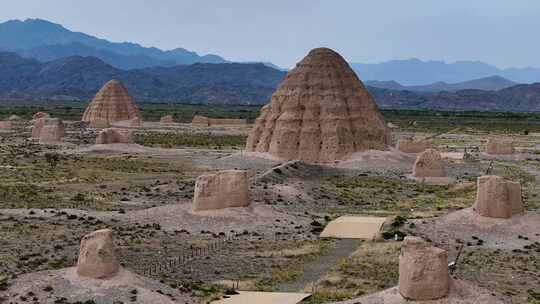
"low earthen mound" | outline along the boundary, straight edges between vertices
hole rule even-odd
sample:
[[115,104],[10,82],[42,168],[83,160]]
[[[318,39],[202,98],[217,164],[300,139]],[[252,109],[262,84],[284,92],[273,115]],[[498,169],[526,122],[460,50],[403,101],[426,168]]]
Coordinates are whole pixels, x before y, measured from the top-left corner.
[[411,137],[403,137],[399,139],[398,140],[396,146],[397,149],[402,152],[407,153],[420,153],[430,148],[431,147],[430,143],[426,140],[416,140]]
[[192,124],[198,126],[210,126],[210,121],[208,117],[203,116],[199,115],[195,115],[192,120]]
[[413,167],[413,177],[417,178],[430,177],[442,177],[446,176],[444,167],[444,163],[441,156],[439,152],[433,149],[428,149],[418,155]]
[[91,127],[102,128],[109,127],[114,122],[131,120],[140,116],[139,111],[132,98],[129,94],[127,90],[119,80],[111,80],[97,93],[84,112],[82,120],[89,123]]
[[0,130],[7,131],[11,130],[12,128],[12,122],[10,121],[0,121]]
[[486,153],[494,155],[507,155],[512,154],[514,153],[513,142],[511,139],[501,139],[491,138],[487,141],[486,148]]
[[107,279],[115,276],[121,267],[115,256],[115,249],[113,239],[113,231],[109,229],[104,229],[93,232],[83,237],[80,247],[79,256],[77,264],[77,274],[84,277],[88,277],[96,279]]
[[50,118],[50,115],[48,113],[42,112],[38,112],[33,115],[33,120],[39,119],[42,118]]
[[404,298],[414,300],[432,300],[445,297],[449,294],[450,278],[448,268],[447,253],[446,251],[432,246],[420,238],[416,237],[406,237],[402,245],[399,261],[399,292]]
[[166,115],[162,117],[161,116],[160,123],[167,124],[174,123],[174,119],[173,119],[172,115]]
[[477,179],[477,194],[473,209],[477,213],[483,216],[497,218],[509,218],[517,214],[523,213],[524,209],[522,202],[521,187],[519,182],[508,181],[501,177],[491,175],[493,176],[482,176]]
[[10,116],[9,116],[8,120],[11,121],[18,121],[23,119],[17,115],[12,115]]
[[335,51],[325,48],[318,48],[313,50],[289,72],[271,98],[270,103],[263,107],[257,120],[247,139],[246,151],[253,152],[269,153],[285,160],[300,160],[311,162],[327,163],[345,159],[355,152],[372,149],[386,150],[390,143],[390,131],[372,97],[345,60]]
[[54,143],[61,142],[65,134],[65,126],[62,120],[57,118],[40,118],[35,120],[32,130],[32,138],[38,138],[40,143]]
[[222,171],[215,174],[209,174],[203,175],[197,178],[193,203],[193,211],[224,209],[232,207],[247,207],[250,203],[247,171],[239,170],[228,170]]
[[132,133],[130,130],[111,128],[107,128],[100,131],[96,139],[96,144],[115,144],[119,143],[126,144],[134,143]]

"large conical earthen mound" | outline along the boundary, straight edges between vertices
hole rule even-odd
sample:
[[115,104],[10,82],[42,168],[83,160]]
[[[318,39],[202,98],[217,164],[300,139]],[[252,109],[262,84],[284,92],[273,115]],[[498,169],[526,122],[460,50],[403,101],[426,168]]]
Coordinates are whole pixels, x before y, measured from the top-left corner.
[[127,90],[119,80],[111,80],[105,84],[103,88],[99,91],[84,112],[82,120],[90,123],[91,126],[96,127],[107,127],[114,122],[130,120],[139,117],[139,111],[132,98],[129,94]]
[[248,137],[246,151],[266,152],[283,159],[325,163],[343,159],[355,152],[371,149],[386,149],[390,143],[390,132],[373,99],[348,64],[338,53],[326,48],[318,48],[313,50],[291,70],[273,95],[269,104],[263,107],[261,113]]

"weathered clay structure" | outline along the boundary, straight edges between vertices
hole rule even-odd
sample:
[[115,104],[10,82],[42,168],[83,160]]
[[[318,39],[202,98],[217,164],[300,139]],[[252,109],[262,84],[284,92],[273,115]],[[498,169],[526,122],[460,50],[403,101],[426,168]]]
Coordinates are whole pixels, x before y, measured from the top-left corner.
[[244,207],[250,204],[247,172],[240,170],[226,170],[211,174],[202,175],[197,178],[194,192],[193,211],[222,209],[232,207]]
[[288,160],[301,160],[309,162],[326,163],[344,159],[355,152],[371,149],[386,150],[390,143],[390,131],[372,97],[348,64],[338,53],[326,48],[318,48],[313,50],[289,72],[272,97],[270,103],[263,107],[257,120],[247,139],[246,151],[263,152]]
[[203,116],[199,115],[195,115],[192,120],[192,124],[198,126],[202,126],[223,125],[247,125],[247,120],[245,119],[214,118],[210,118]]
[[112,144],[121,143],[128,144],[133,143],[133,139],[132,132],[129,130],[112,128],[108,128],[100,131],[96,139],[96,144]]
[[161,116],[160,123],[167,124],[174,123],[174,119],[173,119],[172,115],[166,115],[162,117]]
[[12,122],[10,121],[0,121],[0,130],[8,131],[11,130],[12,126]]
[[39,119],[42,118],[50,118],[50,115],[48,113],[42,112],[38,112],[33,115],[33,120]]
[[111,123],[130,120],[140,116],[139,111],[132,98],[125,87],[117,80],[111,80],[97,93],[84,112],[82,120],[89,123],[91,127],[102,128],[109,127]]
[[87,235],[82,238],[77,265],[77,274],[81,276],[97,279],[107,279],[116,275],[120,269],[120,265],[115,256],[115,248],[113,240],[113,231],[109,229],[104,229],[102,230],[98,230]]
[[514,215],[522,213],[524,209],[522,202],[521,187],[520,183],[506,180],[503,177],[491,175],[482,176],[477,179],[477,193],[476,200],[473,206],[473,210],[480,215],[487,217],[498,218],[509,218]]
[[421,139],[419,140],[415,140],[414,138],[410,137],[401,137],[403,138],[399,138],[397,142],[396,147],[399,151],[406,153],[420,153],[430,148],[430,143],[426,140]]
[[14,114],[12,115],[7,119],[10,121],[15,121],[22,120],[21,117],[20,117],[17,115]]
[[40,118],[35,120],[32,130],[32,138],[38,138],[40,143],[55,143],[61,141],[65,134],[65,126],[62,120],[57,118]]
[[399,292],[404,298],[417,301],[438,299],[445,297],[449,294],[450,284],[450,278],[448,268],[447,255],[446,251],[432,246],[420,238],[416,237],[406,237],[402,244],[401,251],[399,258]]
[[428,149],[423,152],[419,154],[414,164],[413,171],[413,177],[421,178],[426,177],[442,177],[446,176],[444,165],[441,155],[439,152],[433,149]]
[[513,142],[511,139],[501,139],[491,138],[487,140],[486,149],[486,153],[494,155],[507,155],[512,154],[514,153]]

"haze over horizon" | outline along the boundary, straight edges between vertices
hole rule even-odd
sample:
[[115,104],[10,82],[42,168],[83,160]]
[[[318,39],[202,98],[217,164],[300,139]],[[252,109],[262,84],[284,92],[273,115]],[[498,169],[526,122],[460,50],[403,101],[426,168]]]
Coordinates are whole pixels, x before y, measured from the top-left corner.
[[16,19],[37,18],[58,23],[73,31],[83,32],[116,42],[128,41],[164,49],[184,48],[203,54],[217,54],[231,61],[268,61],[283,67],[291,67],[312,48],[322,46],[329,47],[339,52],[350,62],[374,63],[398,59],[418,58],[425,61],[482,61],[502,68],[535,66],[540,68],[540,42],[535,38],[535,29],[540,28],[540,1],[522,0],[512,2],[480,0],[472,3],[462,0],[442,4],[437,2],[421,0],[403,2],[383,1],[376,3],[347,0],[338,2],[315,0],[258,2],[245,0],[221,1],[181,1],[165,0],[150,4],[143,0],[132,0],[77,2],[66,0],[21,0],[13,3],[5,3],[0,14],[0,22]]

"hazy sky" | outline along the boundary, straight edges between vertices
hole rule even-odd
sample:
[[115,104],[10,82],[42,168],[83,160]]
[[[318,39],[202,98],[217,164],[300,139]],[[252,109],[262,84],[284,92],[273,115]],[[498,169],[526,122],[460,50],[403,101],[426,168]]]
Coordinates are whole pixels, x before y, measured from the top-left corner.
[[114,41],[130,41],[166,49],[182,47],[202,53],[215,53],[234,61],[270,61],[284,67],[290,67],[314,47],[325,46],[335,49],[350,61],[367,63],[415,57],[426,60],[481,60],[501,67],[518,66],[540,66],[540,0],[326,0],[115,0],[1,0],[0,21],[12,19],[41,18],[59,23],[72,30],[83,32]]

